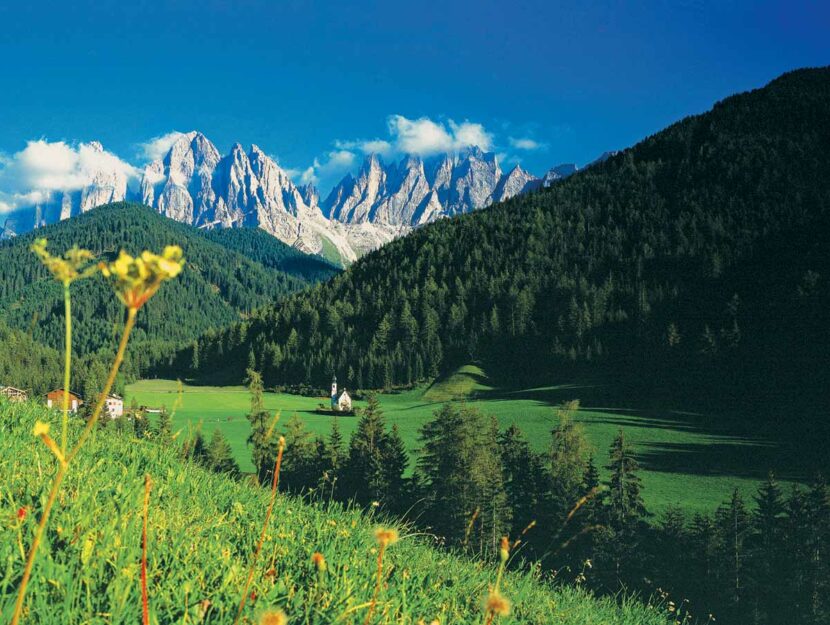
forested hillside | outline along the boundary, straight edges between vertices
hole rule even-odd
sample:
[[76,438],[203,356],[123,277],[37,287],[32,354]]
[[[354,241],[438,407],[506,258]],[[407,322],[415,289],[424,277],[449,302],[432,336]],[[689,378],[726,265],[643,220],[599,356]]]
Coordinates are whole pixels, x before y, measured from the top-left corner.
[[[545,190],[522,196],[480,212],[430,225],[361,259],[341,276],[199,341],[198,373],[224,366],[241,380],[246,365],[262,370],[267,384],[310,382],[323,384],[334,370],[351,387],[387,387],[426,378],[465,362],[479,361],[497,375],[527,380],[585,371],[638,385],[643,393],[669,393],[728,402],[736,395],[746,408],[772,400],[821,400],[821,391],[828,382],[826,312],[830,303],[830,227],[830,67],[788,73],[763,88],[726,99],[705,114],[687,118],[615,156]],[[195,361],[190,350],[179,353],[173,368],[179,374]]]
[[[325,262],[292,250],[269,235],[243,237],[213,237],[191,227],[160,216],[150,209],[137,204],[119,203],[98,208],[80,216],[0,244],[0,316],[8,325],[31,333],[32,339],[46,346],[63,349],[63,301],[59,284],[51,278],[29,249],[35,238],[47,237],[50,251],[60,253],[74,245],[89,249],[104,259],[113,258],[122,248],[134,254],[146,249],[157,250],[174,243],[183,248],[187,266],[182,278],[161,291],[139,314],[130,357],[124,371],[132,376],[151,358],[169,354],[177,346],[189,341],[213,328],[225,326],[250,314],[257,308],[306,287],[310,282],[328,277],[335,272]],[[113,348],[124,309],[100,278],[79,282],[73,289],[73,348],[77,355],[84,356]],[[257,252],[263,263],[246,257],[247,248]],[[19,380],[18,385],[37,386],[37,380]],[[243,242],[249,238],[254,242],[246,246]]]
[[312,281],[323,281],[339,273],[340,269],[321,257],[304,253],[286,244],[259,228],[226,228],[203,231],[206,238],[217,243],[230,250],[239,252],[247,258],[257,262],[267,268],[285,272]]

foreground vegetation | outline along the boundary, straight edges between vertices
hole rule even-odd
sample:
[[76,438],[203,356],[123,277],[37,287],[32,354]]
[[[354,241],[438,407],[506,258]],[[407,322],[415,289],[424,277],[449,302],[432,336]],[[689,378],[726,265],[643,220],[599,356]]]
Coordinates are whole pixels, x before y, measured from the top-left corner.
[[[178,448],[98,430],[77,461],[77,470],[70,475],[33,575],[24,622],[45,624],[136,623],[141,619],[140,575],[142,510],[145,473],[153,478],[148,531],[149,606],[152,623],[232,623],[268,501],[268,491],[208,472],[181,458]],[[372,530],[380,519],[334,504],[308,503],[287,495],[278,498],[244,614],[250,620],[272,608],[284,609],[291,623],[363,623],[375,586],[377,547]],[[410,624],[437,619],[441,624],[483,622],[482,602],[495,578],[495,566],[445,553],[432,547],[430,537],[411,533],[403,526],[400,541],[388,548],[386,571],[373,623]],[[30,404],[0,406],[0,559],[4,564],[0,579],[0,615],[8,620],[24,561],[23,550],[30,540],[53,469],[51,455],[31,433],[36,420],[56,419]],[[529,573],[507,573],[501,587],[512,604],[512,614],[498,619],[502,623],[640,625],[664,623],[667,612],[628,601],[619,607],[613,599],[597,599],[577,588],[554,586]],[[316,551],[325,556],[328,572],[320,578],[311,558]]]

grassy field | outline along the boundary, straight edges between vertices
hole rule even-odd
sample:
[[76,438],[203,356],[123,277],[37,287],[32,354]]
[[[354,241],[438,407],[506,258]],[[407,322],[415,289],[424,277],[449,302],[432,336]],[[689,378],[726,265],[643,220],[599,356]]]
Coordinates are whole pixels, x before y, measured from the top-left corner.
[[[144,475],[149,474],[154,482],[148,511],[148,591],[151,624],[232,624],[270,497],[268,490],[213,474],[178,458],[177,449],[99,429],[72,464],[34,568],[22,622],[41,625],[130,624],[141,623],[140,573]],[[254,623],[265,610],[284,609],[291,625],[363,624],[375,586],[377,547],[372,530],[383,521],[337,505],[309,504],[288,496],[278,496],[241,623]],[[373,625],[413,625],[438,619],[441,624],[483,624],[482,602],[496,574],[493,566],[432,548],[429,537],[400,528],[401,540],[388,548],[384,561],[384,581],[372,621]],[[33,405],[0,402],[0,591],[0,622],[9,623],[25,557],[54,473],[55,459],[31,431],[36,420],[52,420],[53,431],[60,429],[58,414]],[[503,579],[502,591],[514,605],[510,615],[498,619],[499,624],[654,625],[668,622],[666,610],[626,600],[621,607],[612,599],[596,599],[578,588],[553,586],[534,575],[510,572]],[[319,579],[310,558],[315,551],[325,555],[329,571]],[[74,420],[72,434],[77,437],[79,423]]]
[[[576,418],[584,427],[600,467],[606,463],[608,447],[621,427],[633,445],[641,466],[645,500],[651,510],[658,512],[670,505],[680,505],[692,512],[710,512],[738,487],[750,501],[760,481],[771,468],[785,482],[809,477],[801,469],[796,453],[787,446],[752,437],[731,427],[728,420],[680,411],[613,407],[603,402],[601,393],[586,385],[566,384],[537,388],[507,391],[491,388],[481,370],[468,366],[430,387],[379,396],[388,424],[397,424],[410,451],[417,451],[419,429],[445,401],[463,401],[497,417],[503,429],[516,422],[538,452],[547,448],[556,419],[556,406],[569,399],[582,399],[582,406]],[[181,405],[174,419],[176,428],[196,427],[199,423],[207,435],[218,427],[228,436],[237,458],[244,470],[252,470],[250,451],[246,444],[249,428],[245,415],[249,409],[249,395],[244,387],[185,386]],[[313,432],[327,436],[333,417],[315,414],[316,405],[328,399],[267,392],[265,402],[267,409],[281,412],[283,422],[293,414],[299,415]],[[127,387],[127,399],[149,406],[174,405],[178,384],[168,380],[144,380]],[[342,431],[348,436],[357,425],[357,417],[338,417]]]

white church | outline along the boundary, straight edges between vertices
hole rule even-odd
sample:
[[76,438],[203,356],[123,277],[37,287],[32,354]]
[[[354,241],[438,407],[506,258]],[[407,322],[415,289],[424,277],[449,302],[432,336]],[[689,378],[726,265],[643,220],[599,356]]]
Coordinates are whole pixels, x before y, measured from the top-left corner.
[[331,410],[342,412],[352,412],[352,400],[345,388],[343,390],[338,397],[338,392],[336,375],[334,375],[332,379],[331,390]]

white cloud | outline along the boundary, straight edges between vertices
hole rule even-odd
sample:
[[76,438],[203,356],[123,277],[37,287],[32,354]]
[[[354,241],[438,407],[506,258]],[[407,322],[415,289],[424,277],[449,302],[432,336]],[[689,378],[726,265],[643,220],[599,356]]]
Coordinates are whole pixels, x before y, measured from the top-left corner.
[[138,145],[140,153],[146,160],[151,161],[157,160],[164,157],[175,142],[175,141],[184,134],[176,130],[153,138],[146,142],[140,143]]
[[50,142],[44,139],[29,141],[24,149],[10,156],[4,156],[0,161],[0,194],[6,211],[19,207],[31,205],[47,201],[54,192],[77,190],[90,183],[97,172],[110,172],[119,174],[129,179],[139,174],[137,169],[114,154],[106,151],[98,142],[84,143],[73,146],[62,141]]
[[383,155],[387,155],[391,152],[393,147],[388,141],[381,139],[373,139],[375,140],[335,141],[335,148],[346,150],[352,151],[357,149],[365,154],[370,154],[374,153]]
[[393,115],[388,118],[388,126],[390,134],[394,137],[396,149],[404,153],[423,155],[452,150],[453,138],[444,126],[425,117],[415,120],[411,120],[401,115]]
[[512,147],[521,150],[531,151],[545,148],[545,145],[530,138],[519,138],[509,137],[509,142]]
[[317,184],[318,180],[317,176],[315,175],[315,171],[314,166],[310,166],[305,170],[304,170],[300,176],[300,180],[301,184],[307,184],[312,183]]

